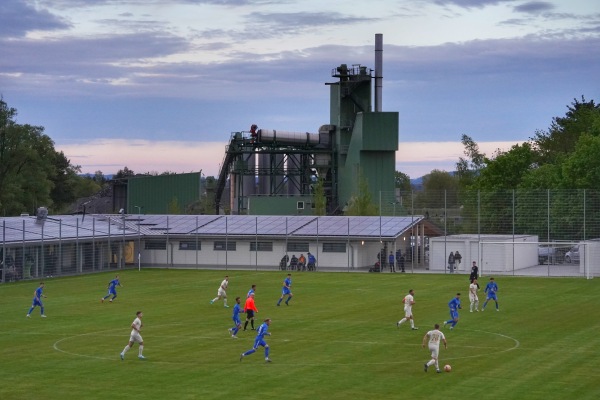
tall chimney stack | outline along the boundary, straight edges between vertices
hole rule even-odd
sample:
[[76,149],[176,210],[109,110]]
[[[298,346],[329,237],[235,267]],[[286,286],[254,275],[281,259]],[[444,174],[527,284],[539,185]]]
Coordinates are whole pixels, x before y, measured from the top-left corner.
[[375,89],[374,100],[375,104],[374,111],[377,112],[382,112],[382,67],[383,45],[383,35],[379,33],[375,35]]

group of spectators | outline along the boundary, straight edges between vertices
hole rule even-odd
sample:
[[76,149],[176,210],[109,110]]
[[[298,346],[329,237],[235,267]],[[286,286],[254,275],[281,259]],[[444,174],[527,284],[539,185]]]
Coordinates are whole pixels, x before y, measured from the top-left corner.
[[291,258],[291,260],[287,254],[283,256],[280,262],[279,266],[281,270],[311,271],[316,271],[316,259],[314,255],[308,252],[306,257],[302,253],[298,258],[294,253]]

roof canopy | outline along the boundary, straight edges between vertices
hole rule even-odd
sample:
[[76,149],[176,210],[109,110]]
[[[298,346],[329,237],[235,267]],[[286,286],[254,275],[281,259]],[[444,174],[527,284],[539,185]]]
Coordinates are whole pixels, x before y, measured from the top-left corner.
[[423,220],[423,216],[384,217],[302,216],[180,215],[106,215],[92,214],[85,217],[69,215],[53,216],[41,221],[34,217],[27,216],[0,218],[0,242],[10,243],[26,241],[31,242],[65,239],[81,239],[120,235],[126,237],[175,235],[180,236],[190,235],[209,236],[234,236],[238,237],[251,236],[325,237],[336,238],[377,238],[392,240],[402,235]]

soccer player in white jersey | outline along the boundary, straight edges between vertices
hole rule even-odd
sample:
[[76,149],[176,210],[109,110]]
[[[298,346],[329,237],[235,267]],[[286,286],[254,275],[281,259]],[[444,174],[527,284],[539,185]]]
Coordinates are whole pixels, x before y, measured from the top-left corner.
[[407,295],[403,298],[405,317],[396,323],[398,328],[402,324],[408,320],[410,321],[411,329],[416,330],[419,328],[414,326],[414,320],[412,312],[412,307],[415,303],[414,298],[414,290],[410,289]]
[[424,371],[427,372],[428,371],[428,367],[435,364],[437,374],[441,372],[439,365],[439,350],[440,342],[443,341],[445,347],[447,350],[447,342],[445,337],[443,333],[439,329],[439,324],[435,324],[434,329],[426,333],[423,338],[422,347],[425,348],[426,341],[428,343],[428,347],[431,353],[431,360],[424,364]]
[[216,301],[221,299],[222,298],[224,302],[224,307],[228,308],[226,291],[228,286],[228,276],[225,276],[225,277],[218,289],[217,297],[210,301],[210,304],[212,304]]
[[473,279],[470,284],[469,287],[470,310],[472,313],[474,308],[477,313],[479,310],[479,301],[477,293],[479,289],[479,287],[477,283],[477,279]]
[[139,343],[138,358],[142,360],[145,359],[143,352],[144,346],[142,337],[140,333],[141,329],[143,326],[141,319],[142,319],[143,315],[142,311],[137,311],[136,317],[131,325],[132,331],[131,331],[129,343],[128,343],[120,354],[121,360],[124,360],[125,355],[136,342]]

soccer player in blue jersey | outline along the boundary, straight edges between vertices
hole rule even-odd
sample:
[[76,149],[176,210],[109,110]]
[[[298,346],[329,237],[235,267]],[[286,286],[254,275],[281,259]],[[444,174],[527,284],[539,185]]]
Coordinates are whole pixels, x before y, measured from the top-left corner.
[[241,327],[241,320],[239,314],[244,312],[240,306],[241,301],[240,297],[236,297],[235,302],[236,300],[236,303],[233,309],[233,312],[232,319],[234,323],[234,327],[227,330],[230,332],[232,338],[238,339],[236,335]]
[[44,313],[44,306],[41,299],[42,297],[46,298],[46,297],[43,293],[43,289],[45,285],[44,282],[40,282],[40,283],[39,287],[35,290],[31,308],[29,310],[26,316],[26,317],[30,318],[30,315],[33,310],[36,306],[39,306],[40,308],[41,313],[41,317],[45,318],[46,316]]
[[450,329],[451,330],[455,327],[458,322],[459,318],[458,309],[461,309],[460,294],[461,293],[457,293],[455,298],[452,299],[448,304],[450,311],[451,320],[444,321],[443,326],[446,326],[447,324],[451,324]]
[[264,340],[264,336],[272,336],[268,329],[272,320],[268,318],[264,320],[264,321],[258,329],[253,348],[245,352],[240,355],[240,361],[242,361],[244,357],[254,353],[258,348],[260,346],[264,347],[265,351],[265,361],[268,363],[272,361],[269,357],[269,346]]
[[257,285],[253,284],[247,294],[247,298],[248,298],[253,294],[255,294],[256,286]]
[[112,295],[113,296],[110,300],[111,304],[113,301],[117,296],[116,288],[117,286],[122,287],[122,286],[119,280],[119,276],[117,275],[116,274],[115,278],[108,283],[108,294],[101,299],[102,304],[103,303],[105,299],[106,299]]
[[281,301],[282,301],[285,296],[289,296],[285,302],[286,305],[289,305],[289,302],[293,296],[292,292],[291,291],[291,287],[292,283],[291,274],[288,274],[287,278],[284,280],[282,290],[282,294],[278,302],[277,301],[277,306],[280,306]]
[[493,277],[491,277],[489,282],[486,286],[486,287],[484,291],[487,295],[486,301],[484,303],[482,309],[483,312],[489,300],[494,300],[496,308],[496,311],[499,311],[499,304],[498,304],[496,292],[498,291],[498,286]]

